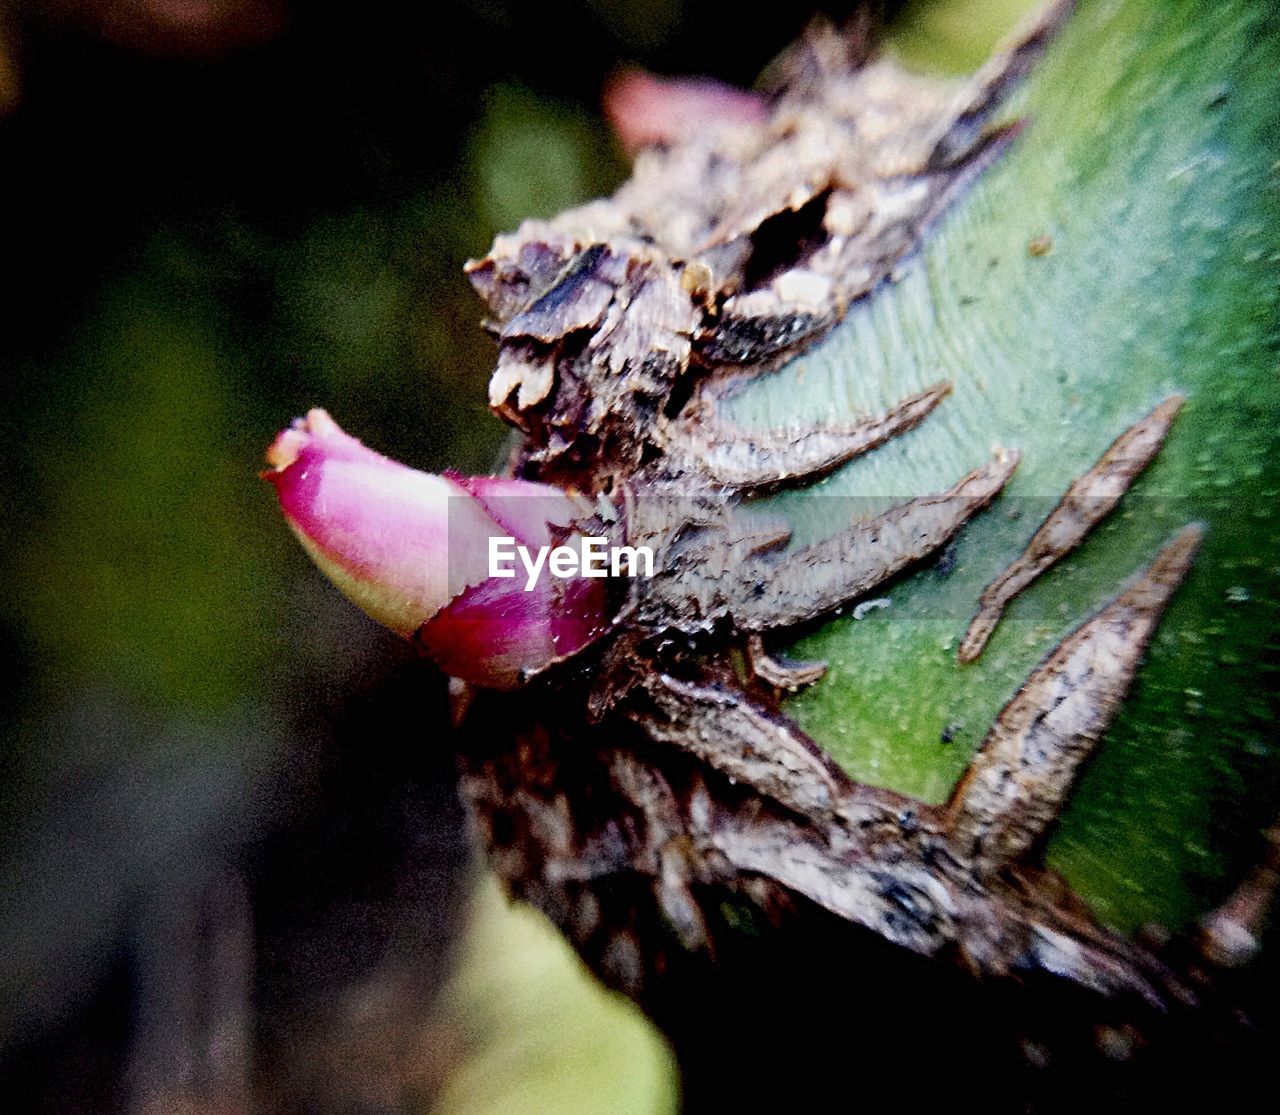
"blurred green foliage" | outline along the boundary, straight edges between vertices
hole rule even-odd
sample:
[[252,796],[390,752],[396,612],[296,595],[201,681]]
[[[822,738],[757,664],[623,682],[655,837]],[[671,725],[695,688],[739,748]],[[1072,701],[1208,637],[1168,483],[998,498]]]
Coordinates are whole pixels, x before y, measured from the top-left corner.
[[600,159],[601,122],[568,103],[515,84],[500,84],[488,90],[484,111],[473,138],[470,152],[483,219],[494,229],[512,231],[525,219],[547,219],[586,199],[608,192],[626,173],[613,152]]
[[926,0],[910,0],[893,25],[889,49],[905,64],[916,70],[962,75],[980,68],[990,55],[993,45],[1015,28],[1019,20],[1038,7],[1034,0],[949,0],[941,4]]

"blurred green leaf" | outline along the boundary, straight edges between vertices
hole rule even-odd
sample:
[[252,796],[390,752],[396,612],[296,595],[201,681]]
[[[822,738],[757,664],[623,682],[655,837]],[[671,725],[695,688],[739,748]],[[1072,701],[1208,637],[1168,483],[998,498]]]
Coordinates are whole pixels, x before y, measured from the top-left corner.
[[254,456],[245,456],[235,408],[226,401],[227,340],[212,321],[177,294],[135,275],[117,285],[75,340],[67,363],[86,372],[73,402],[52,411],[36,464],[42,528],[19,555],[18,604],[43,662],[57,665],[57,683],[96,681],[153,708],[178,698],[196,708],[231,707],[280,645],[269,638],[254,603],[262,598],[261,565],[243,560],[248,549],[271,554],[255,515]]
[[485,876],[474,898],[471,924],[458,968],[441,1007],[470,1034],[470,1043],[433,1109],[434,1115],[660,1115],[678,1110],[678,1077],[673,1055],[658,1033],[634,1004],[598,984],[556,930],[528,905],[507,903],[493,878]]
[[935,0],[912,0],[894,22],[890,32],[889,48],[907,66],[963,75],[977,68],[987,59],[996,43],[1016,26],[1018,20],[1039,7],[1037,0],[950,0],[940,3]]
[[610,190],[619,176],[618,157],[603,136],[599,122],[592,123],[578,111],[515,84],[492,87],[474,142],[473,159],[479,175],[479,191],[484,213],[496,230],[511,230],[528,218],[549,218],[590,196]]

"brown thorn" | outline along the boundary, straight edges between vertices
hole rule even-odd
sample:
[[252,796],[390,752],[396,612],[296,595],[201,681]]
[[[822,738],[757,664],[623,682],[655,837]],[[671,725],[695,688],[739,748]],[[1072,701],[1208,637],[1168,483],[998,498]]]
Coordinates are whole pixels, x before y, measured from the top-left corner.
[[1254,957],[1259,950],[1262,931],[1280,884],[1280,820],[1266,832],[1267,851],[1264,857],[1226,901],[1200,921],[1199,949],[1207,961],[1220,968],[1239,968]]
[[827,667],[826,662],[782,662],[768,653],[761,634],[753,633],[748,636],[745,646],[745,659],[747,671],[751,678],[761,680],[778,691],[796,692],[817,683],[826,675]]
[[1185,397],[1174,394],[1119,436],[1097,462],[1073,484],[1014,561],[982,591],[977,614],[973,618],[956,654],[960,663],[967,664],[977,660],[997,626],[1008,603],[1085,540],[1089,533],[1112,511],[1133,482],[1156,456]]
[[1171,597],[1185,577],[1199,547],[1203,528],[1194,524],[1184,528],[1166,544],[1135,583],[1068,636],[1049,654],[1002,711],[941,814],[957,853],[973,861],[979,872],[993,872],[1029,853],[1056,818],[1078,770],[1115,717],[1144,652]]
[[827,424],[797,429],[781,429],[765,432],[748,431],[703,417],[704,426],[696,431],[691,450],[713,480],[726,486],[760,493],[811,481],[905,433],[923,421],[951,391],[951,383],[943,381],[902,400],[885,414],[849,425]]
[[630,713],[653,739],[676,744],[732,779],[768,796],[798,814],[827,821],[831,818],[849,778],[797,727],[759,707],[726,687],[696,683],[659,673],[648,676],[643,684],[654,711],[637,709]]
[[[966,475],[947,491],[914,499],[873,518],[856,522],[844,531],[773,560],[744,564],[731,612],[740,631],[760,631],[791,626],[820,617],[865,594],[945,544],[972,517],[992,502],[1008,482],[1021,457],[1017,451],[1000,450],[991,461]],[[768,593],[756,591],[759,585],[767,586]]]

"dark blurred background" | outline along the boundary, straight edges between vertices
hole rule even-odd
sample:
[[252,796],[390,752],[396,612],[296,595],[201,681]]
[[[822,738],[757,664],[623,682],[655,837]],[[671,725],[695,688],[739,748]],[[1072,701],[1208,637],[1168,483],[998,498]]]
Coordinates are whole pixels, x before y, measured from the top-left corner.
[[[452,778],[442,681],[329,589],[291,539],[255,471],[274,432],[307,406],[322,405],[367,443],[420,467],[488,471],[506,435],[483,405],[492,351],[460,267],[500,231],[611,189],[627,169],[598,112],[602,84],[622,62],[747,84],[811,16],[810,6],[667,0],[469,0],[448,6],[282,0],[17,0],[0,7],[0,257],[6,277],[0,344],[4,610],[0,619],[0,1092],[9,1111],[237,1110],[302,1111],[430,1110],[458,1056],[431,1009],[450,968],[473,873]],[[943,8],[880,6],[932,60],[957,69],[977,61],[1024,3],[962,0]]]

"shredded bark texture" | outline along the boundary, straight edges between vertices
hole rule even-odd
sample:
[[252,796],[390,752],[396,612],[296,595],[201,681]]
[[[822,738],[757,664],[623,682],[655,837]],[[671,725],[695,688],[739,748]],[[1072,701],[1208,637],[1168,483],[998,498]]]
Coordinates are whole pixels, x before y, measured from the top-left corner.
[[[749,488],[783,474],[827,470],[884,440],[872,427],[808,432],[793,455],[790,442],[745,463],[732,436],[716,437],[712,392],[688,407],[672,407],[691,380],[761,372],[782,364],[837,324],[851,302],[872,292],[919,243],[928,226],[1013,139],[1017,125],[994,125],[1009,89],[1028,68],[1070,6],[1059,2],[1025,36],[968,83],[923,79],[884,59],[865,61],[862,42],[820,27],[775,64],[773,110],[762,123],[712,122],[690,142],[643,151],[628,182],[615,195],[544,221],[528,221],[467,267],[471,281],[488,306],[500,353],[489,396],[496,412],[530,435],[521,461],[597,484],[632,471],[654,450],[701,478],[703,459]],[[919,420],[941,397],[936,387],[883,419],[885,437]]]

